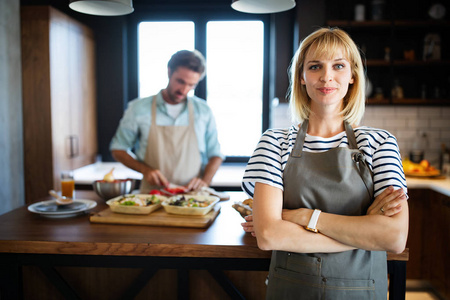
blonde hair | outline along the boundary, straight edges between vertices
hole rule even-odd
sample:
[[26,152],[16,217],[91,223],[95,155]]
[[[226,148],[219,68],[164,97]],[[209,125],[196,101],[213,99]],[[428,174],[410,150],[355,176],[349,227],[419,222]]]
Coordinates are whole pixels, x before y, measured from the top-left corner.
[[366,98],[365,93],[365,76],[364,67],[361,55],[358,48],[354,42],[346,32],[338,28],[322,28],[317,30],[305,38],[301,43],[293,58],[289,71],[290,75],[290,81],[289,98],[292,120],[298,124],[309,118],[311,112],[310,107],[310,100],[305,86],[301,84],[301,80],[306,56],[310,50],[314,52],[314,57],[324,57],[331,58],[338,50],[342,50],[345,57],[350,63],[354,82],[350,85],[347,93],[344,99],[343,108],[341,112],[343,119],[352,125],[358,125],[364,115]]

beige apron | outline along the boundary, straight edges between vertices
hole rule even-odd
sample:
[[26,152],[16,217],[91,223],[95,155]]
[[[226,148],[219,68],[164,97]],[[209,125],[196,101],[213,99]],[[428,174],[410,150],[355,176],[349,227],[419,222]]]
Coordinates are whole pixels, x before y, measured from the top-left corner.
[[[352,127],[345,122],[345,128],[350,148],[338,147],[325,152],[315,153],[302,151],[309,121],[305,121],[299,130],[295,144],[286,165],[283,175],[284,186],[283,199],[283,208],[294,209],[302,207],[313,209],[317,208],[329,213],[354,216],[365,215],[368,208],[373,201],[373,181],[371,171],[365,162],[363,153],[357,148],[357,143]],[[267,299],[318,299],[337,300],[386,299],[387,293],[387,268],[386,251],[368,251],[357,249],[338,253],[296,253],[281,251],[273,251],[269,275],[269,282],[267,292]]]
[[[189,114],[189,124],[186,126],[158,126],[156,120],[157,115],[156,94],[152,102],[152,121],[148,137],[148,142],[144,162],[152,168],[157,169],[167,178],[169,182],[178,185],[183,186],[187,185],[192,178],[200,176],[201,168],[201,159],[194,124],[194,111],[192,102],[187,99],[187,103]],[[152,186],[146,181],[142,179],[140,190],[141,193],[148,193],[150,190],[162,188],[159,186]]]

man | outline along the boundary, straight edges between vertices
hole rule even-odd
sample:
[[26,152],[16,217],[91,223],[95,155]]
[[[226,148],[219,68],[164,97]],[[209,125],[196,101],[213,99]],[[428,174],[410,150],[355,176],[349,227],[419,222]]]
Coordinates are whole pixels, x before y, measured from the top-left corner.
[[[147,193],[152,189],[167,187],[169,183],[184,186],[189,190],[195,190],[209,185],[214,175],[224,159],[221,153],[214,116],[204,100],[194,96],[187,96],[188,92],[196,87],[197,83],[205,76],[205,60],[201,53],[196,50],[192,51],[182,50],[174,54],[168,62],[168,73],[169,81],[167,87],[154,96],[131,101],[111,142],[110,149],[114,158],[126,166],[143,174],[143,179],[141,183],[141,193]],[[135,146],[135,154],[130,151]]]

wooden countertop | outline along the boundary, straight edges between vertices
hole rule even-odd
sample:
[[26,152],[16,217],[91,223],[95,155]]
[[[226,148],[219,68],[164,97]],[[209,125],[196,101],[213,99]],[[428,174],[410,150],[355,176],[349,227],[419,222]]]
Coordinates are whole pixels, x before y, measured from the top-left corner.
[[[246,198],[243,192],[230,192],[231,200],[220,202],[221,212],[211,226],[205,229],[124,225],[96,224],[90,223],[88,214],[81,215],[69,218],[48,218],[29,212],[26,207],[22,207],[0,216],[0,253],[66,254],[89,255],[158,256],[195,257],[270,258],[270,252],[259,250],[256,243],[256,239],[243,231],[240,224],[244,219],[230,206],[236,201],[241,201]],[[77,198],[97,200],[98,204],[92,211],[99,212],[108,206],[92,191],[76,191]]]
[[406,176],[407,180],[408,189],[430,189],[447,196],[450,197],[450,177],[444,178],[439,177],[435,178],[423,178],[407,177]]
[[[200,257],[221,258],[270,258],[271,251],[262,251],[257,246],[256,239],[243,231],[240,223],[245,220],[231,207],[234,202],[246,199],[246,195],[242,192],[230,192],[231,200],[219,202],[221,209],[220,213],[210,227],[206,229],[128,225],[118,225],[91,223],[88,214],[67,218],[48,218],[29,212],[27,207],[22,207],[0,216],[0,253],[51,254],[126,256]],[[95,200],[98,204],[91,212],[99,212],[108,206],[93,191],[76,191],[77,198]],[[408,260],[408,250],[399,255],[388,253],[388,260]]]

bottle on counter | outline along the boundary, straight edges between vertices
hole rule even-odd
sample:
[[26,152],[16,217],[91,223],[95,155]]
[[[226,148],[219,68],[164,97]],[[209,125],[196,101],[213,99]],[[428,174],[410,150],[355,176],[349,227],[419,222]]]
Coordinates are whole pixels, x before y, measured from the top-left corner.
[[417,136],[413,142],[411,151],[410,152],[410,160],[415,163],[419,163],[424,159],[425,155],[425,151],[427,147],[428,143],[428,138],[426,133],[422,132]]
[[442,175],[450,176],[450,149],[447,149],[446,145],[445,144],[441,144],[441,150],[439,162],[439,166]]

